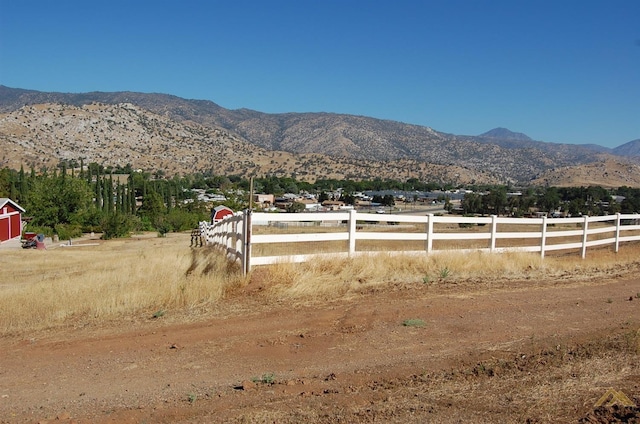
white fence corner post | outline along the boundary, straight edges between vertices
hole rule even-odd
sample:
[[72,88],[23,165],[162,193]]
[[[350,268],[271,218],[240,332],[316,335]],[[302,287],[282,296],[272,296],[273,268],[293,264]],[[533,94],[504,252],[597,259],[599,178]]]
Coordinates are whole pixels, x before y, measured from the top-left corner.
[[586,258],[586,253],[588,237],[588,218],[589,218],[586,214],[584,217],[583,227],[582,248],[581,254],[581,258],[584,259]]
[[245,210],[243,217],[243,243],[242,249],[243,271],[243,276],[246,276],[250,272],[251,268],[251,243],[252,223],[251,210]]
[[491,215],[491,233],[490,248],[490,252],[494,252],[496,248],[497,228],[497,216],[495,215]]
[[545,254],[546,241],[547,225],[547,216],[543,214],[542,218],[541,239],[541,258],[544,258]]
[[348,251],[348,256],[352,258],[355,254],[356,244],[356,232],[357,214],[357,210],[351,209],[353,210],[349,210],[349,217],[348,230],[349,234],[348,239],[349,244]]

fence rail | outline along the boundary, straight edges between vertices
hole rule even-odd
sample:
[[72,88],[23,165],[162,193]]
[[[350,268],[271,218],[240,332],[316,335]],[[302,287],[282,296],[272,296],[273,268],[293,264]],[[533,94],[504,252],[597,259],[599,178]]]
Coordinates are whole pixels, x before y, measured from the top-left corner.
[[[225,250],[229,257],[242,263],[244,273],[248,273],[252,266],[272,264],[280,262],[302,262],[324,257],[352,257],[377,250],[366,247],[365,243],[388,242],[405,242],[405,246],[391,253],[422,254],[445,250],[502,252],[507,251],[539,252],[543,258],[546,252],[562,250],[579,250],[582,258],[586,257],[587,248],[611,244],[617,253],[621,242],[640,241],[640,214],[619,214],[606,216],[566,218],[534,218],[439,216],[431,214],[422,216],[360,213],[352,210],[347,212],[303,213],[261,213],[241,212],[214,224],[202,223],[201,230],[207,244],[217,246]],[[324,252],[312,248],[323,243],[333,244],[334,252]],[[269,246],[286,246],[285,252],[269,252]],[[312,244],[311,252],[306,252],[300,248],[300,243]],[[485,244],[463,248],[457,244],[470,242]],[[261,247],[262,254],[253,254],[255,246]],[[284,223],[305,223],[290,226]],[[433,247],[435,243],[442,243],[438,248]],[[323,231],[307,232],[316,228]],[[279,233],[284,230],[293,232]],[[526,232],[520,227],[527,227]]]

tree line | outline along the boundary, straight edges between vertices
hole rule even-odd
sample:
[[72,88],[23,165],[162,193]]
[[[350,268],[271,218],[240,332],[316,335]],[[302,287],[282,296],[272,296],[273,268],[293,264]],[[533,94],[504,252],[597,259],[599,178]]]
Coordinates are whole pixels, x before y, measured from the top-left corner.
[[[623,186],[617,189],[609,190],[599,186],[579,187],[530,187],[518,192],[509,191],[506,186],[495,186],[481,191],[466,194],[461,203],[461,209],[464,214],[469,214],[523,216],[536,211],[546,213],[550,215],[557,213],[564,216],[603,215],[620,213],[640,213],[640,189]],[[624,198],[620,201],[616,201],[612,196],[619,196]]]
[[[57,234],[62,239],[72,238],[87,232],[101,232],[104,238],[123,237],[134,231],[157,231],[161,236],[171,231],[185,231],[196,227],[198,222],[210,219],[210,208],[222,203],[234,210],[242,210],[249,206],[250,179],[238,176],[223,176],[210,173],[198,173],[168,178],[161,172],[150,173],[134,171],[129,165],[122,167],[105,167],[96,163],[85,164],[81,161],[62,162],[54,169],[28,170],[0,169],[0,197],[9,197],[25,208],[31,220],[27,229],[49,235]],[[468,188],[474,192],[465,195],[460,206],[464,214],[489,214],[523,216],[534,208],[544,212],[562,211],[572,215],[599,215],[620,212],[627,213],[640,212],[640,189],[627,187],[610,190],[599,187],[558,188],[554,187],[528,187],[515,196],[513,187],[499,186],[473,186]],[[409,179],[405,181],[375,179],[368,181],[325,179],[310,183],[287,177],[268,176],[253,179],[254,192],[276,194],[307,192],[314,193],[321,199],[341,187],[344,200],[352,200],[356,192],[389,190],[412,191],[448,190],[455,187]],[[212,204],[198,200],[194,189],[199,189],[205,193],[223,193],[226,201]],[[393,196],[387,195],[374,200],[385,205],[393,205]],[[625,196],[621,202],[613,202],[612,195]]]
[[68,168],[65,162],[51,171],[45,169],[38,173],[32,168],[27,173],[22,166],[19,171],[6,168],[0,170],[0,197],[9,197],[25,208],[29,231],[59,236],[61,240],[76,237],[87,232],[102,232],[104,238],[123,237],[134,231],[157,231],[163,235],[170,231],[183,231],[196,227],[199,221],[210,219],[208,207],[204,202],[195,201],[184,185],[184,179],[152,179],[150,174],[129,170],[130,174],[115,174],[113,169],[106,169],[95,162],[86,166],[81,162],[77,167]]

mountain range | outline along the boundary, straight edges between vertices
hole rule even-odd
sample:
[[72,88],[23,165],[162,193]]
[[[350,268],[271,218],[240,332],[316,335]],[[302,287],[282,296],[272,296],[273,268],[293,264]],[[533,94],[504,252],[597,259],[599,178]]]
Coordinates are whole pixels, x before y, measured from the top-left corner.
[[477,183],[528,184],[552,180],[553,172],[579,166],[583,170],[594,164],[604,164],[608,167],[631,167],[631,173],[620,171],[621,180],[609,181],[604,176],[600,185],[622,185],[639,186],[640,138],[612,149],[600,146],[551,143],[533,140],[524,134],[499,127],[477,136],[447,134],[428,127],[361,116],[330,113],[293,113],[271,114],[245,109],[229,110],[207,100],[189,100],[170,95],[126,92],[54,93],[0,86],[0,166],[54,166],[61,160],[83,160],[112,166],[128,164],[151,171],[160,169],[168,173],[212,172],[219,174],[293,176],[300,179],[335,178],[369,179],[378,178],[410,179],[459,184]]

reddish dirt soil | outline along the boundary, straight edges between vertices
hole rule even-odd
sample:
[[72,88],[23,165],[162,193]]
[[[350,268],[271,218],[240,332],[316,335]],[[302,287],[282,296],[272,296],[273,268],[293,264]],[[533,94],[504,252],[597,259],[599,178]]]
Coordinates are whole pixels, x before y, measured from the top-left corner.
[[[640,326],[640,280],[631,278],[596,281],[532,282],[475,285],[400,285],[356,294],[347,299],[299,304],[275,304],[260,292],[248,290],[219,305],[206,320],[187,324],[171,322],[170,313],[160,318],[145,317],[125,323],[53,331],[3,339],[0,354],[0,423],[77,423],[346,422],[606,422],[617,419],[617,407],[594,408],[598,398],[612,386],[638,404],[640,393],[640,366],[636,334]],[[594,368],[613,360],[618,372],[605,370],[593,377]],[[636,407],[622,411],[629,414],[626,422],[640,422]],[[402,321],[415,318],[425,321],[422,327],[405,326]]]

